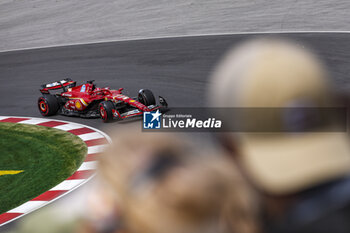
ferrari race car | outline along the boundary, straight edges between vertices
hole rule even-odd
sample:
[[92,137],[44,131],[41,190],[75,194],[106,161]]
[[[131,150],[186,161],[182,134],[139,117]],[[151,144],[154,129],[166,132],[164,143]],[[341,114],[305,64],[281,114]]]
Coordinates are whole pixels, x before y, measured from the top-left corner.
[[[76,86],[76,81],[69,79],[63,79],[63,80],[43,85],[40,91],[42,95],[38,100],[38,106],[40,113],[44,116],[49,116],[59,114],[69,116],[75,116],[87,118],[96,118],[101,117],[104,122],[108,122],[113,120],[124,119],[129,117],[142,115],[145,112],[154,111],[158,109],[162,111],[166,109],[168,105],[166,101],[163,97],[159,96],[159,101],[160,105],[156,105],[156,101],[154,95],[150,90],[144,89],[140,90],[137,97],[129,97],[122,94],[123,87],[116,90],[111,90],[109,87],[103,88],[96,87],[93,80],[88,81],[84,84]],[[63,91],[57,93],[56,91],[62,89]],[[55,94],[49,92],[52,92],[56,90]]]

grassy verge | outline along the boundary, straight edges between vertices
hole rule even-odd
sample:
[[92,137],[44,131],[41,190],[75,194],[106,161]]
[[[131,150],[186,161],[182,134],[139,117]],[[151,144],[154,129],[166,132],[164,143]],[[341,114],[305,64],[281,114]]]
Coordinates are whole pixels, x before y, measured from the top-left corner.
[[56,129],[33,125],[29,125],[8,123],[0,123],[0,171],[3,171],[0,177],[0,214],[9,210],[37,196],[58,184],[73,174],[83,161],[87,151],[85,143],[78,137],[72,134]]

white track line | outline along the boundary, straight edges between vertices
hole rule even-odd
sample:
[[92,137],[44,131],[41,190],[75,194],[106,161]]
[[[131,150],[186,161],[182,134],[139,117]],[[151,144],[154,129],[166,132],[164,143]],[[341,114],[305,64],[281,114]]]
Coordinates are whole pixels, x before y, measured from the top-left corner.
[[47,201],[29,201],[7,212],[8,213],[21,213],[25,214],[30,212],[34,209],[36,209],[47,204]]
[[79,135],[77,136],[79,137],[84,141],[95,139],[105,138],[103,137],[105,136],[97,132],[92,132],[94,133],[90,133]]
[[97,146],[92,146],[88,147],[88,152],[86,153],[90,154],[99,153],[103,152],[106,148],[106,145],[95,145]]
[[50,191],[63,190],[69,190],[75,187],[85,181],[84,179],[77,179],[75,180],[66,180],[62,182],[54,187],[50,189]]
[[89,161],[87,162],[83,162],[80,167],[79,167],[77,171],[89,170],[93,170],[96,169],[97,165],[97,162],[95,161]]
[[83,127],[79,124],[71,123],[72,124],[67,124],[54,127],[52,127],[58,129],[62,130],[67,131],[75,129],[81,128]]
[[10,117],[4,116],[0,116],[0,120],[6,119]]
[[37,118],[35,119],[31,119],[19,122],[22,124],[29,124],[34,125],[50,121],[52,120],[48,119]]

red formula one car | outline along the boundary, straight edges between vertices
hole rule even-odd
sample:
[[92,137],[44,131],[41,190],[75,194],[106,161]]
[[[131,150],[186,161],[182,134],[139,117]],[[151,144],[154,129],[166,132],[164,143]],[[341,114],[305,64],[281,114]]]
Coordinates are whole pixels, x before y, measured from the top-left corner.
[[[129,97],[122,94],[123,87],[116,90],[112,90],[108,87],[104,88],[95,87],[94,80],[88,81],[84,84],[76,86],[76,82],[70,79],[63,79],[63,80],[48,84],[42,85],[42,89],[39,91],[43,94],[38,100],[38,106],[40,113],[44,116],[48,116],[56,114],[60,114],[70,116],[75,116],[87,118],[94,118],[101,117],[104,122],[108,122],[117,119],[124,119],[129,117],[142,115],[145,112],[154,111],[158,109],[161,111],[166,110],[168,105],[166,101],[163,97],[159,96],[159,101],[160,105],[156,105],[156,101],[154,95],[150,90],[144,89],[140,90],[137,97]],[[62,88],[63,91],[59,93],[56,92]],[[55,94],[49,92],[54,90],[56,90]]]

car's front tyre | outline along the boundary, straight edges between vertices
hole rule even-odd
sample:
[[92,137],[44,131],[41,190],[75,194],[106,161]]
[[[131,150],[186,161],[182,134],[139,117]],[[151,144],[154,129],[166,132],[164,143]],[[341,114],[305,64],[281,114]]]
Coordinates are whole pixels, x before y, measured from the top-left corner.
[[110,101],[104,101],[99,104],[99,111],[101,118],[105,123],[110,122],[113,120],[113,112],[114,106],[112,102]]
[[138,101],[145,105],[146,106],[155,105],[156,103],[155,97],[154,96],[152,92],[153,91],[151,91],[147,89],[141,89],[139,92],[138,97]]

